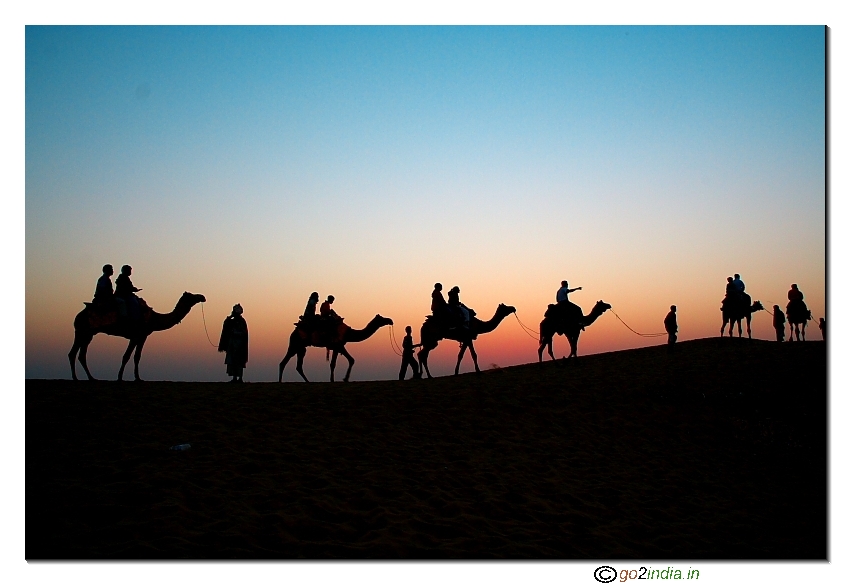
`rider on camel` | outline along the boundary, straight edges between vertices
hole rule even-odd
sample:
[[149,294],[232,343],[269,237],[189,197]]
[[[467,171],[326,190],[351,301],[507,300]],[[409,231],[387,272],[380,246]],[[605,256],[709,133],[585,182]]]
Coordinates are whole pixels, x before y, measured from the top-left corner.
[[459,297],[460,290],[458,286],[454,286],[448,293],[448,306],[454,316],[456,323],[464,328],[469,328],[469,310],[460,302]]
[[331,306],[335,300],[334,295],[329,295],[326,301],[321,304],[320,311],[320,317],[325,319],[332,318],[338,318],[338,316]]
[[320,331],[325,334],[331,335],[342,320],[338,315],[331,307],[335,299],[333,295],[329,295],[326,301],[321,304],[320,311]]
[[312,321],[316,315],[316,307],[319,300],[319,296],[318,292],[312,292],[309,298],[303,316],[300,318],[306,323]]
[[443,288],[441,283],[435,283],[431,296],[431,310],[435,320],[441,322],[450,321],[452,313],[447,304],[442,294],[442,290]]
[[128,265],[123,265],[121,271],[115,282],[115,291],[114,296],[119,302],[119,316],[127,316],[136,321],[140,316],[140,307],[138,299],[134,292],[141,291],[141,288],[136,288],[132,283],[129,276],[132,274],[132,267]]
[[114,295],[112,281],[110,279],[114,272],[112,264],[107,264],[102,267],[102,275],[97,281],[96,288],[92,302],[95,305],[99,307],[113,307],[114,301]]
[[559,288],[556,294],[556,302],[559,304],[565,302],[570,302],[568,294],[582,289],[582,287],[579,287],[571,289],[568,286],[568,281],[565,280],[561,282],[561,288]]
[[734,274],[734,279],[732,283],[736,290],[739,294],[743,294],[745,290],[745,286],[744,282],[740,278],[740,274]]
[[790,302],[799,301],[803,301],[804,297],[802,293],[798,288],[798,284],[792,284],[791,288],[788,292],[787,296],[790,304]]

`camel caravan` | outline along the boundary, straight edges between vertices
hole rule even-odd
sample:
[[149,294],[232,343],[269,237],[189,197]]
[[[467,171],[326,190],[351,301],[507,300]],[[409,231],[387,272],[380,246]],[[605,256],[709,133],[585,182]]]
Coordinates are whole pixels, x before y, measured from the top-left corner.
[[[75,359],[79,360],[89,380],[95,380],[86,363],[87,348],[96,334],[102,333],[130,340],[117,375],[120,382],[130,357],[134,356],[134,379],[140,382],[139,363],[144,345],[150,333],[170,329],[181,321],[195,305],[207,301],[203,295],[184,292],[171,312],[158,313],[136,294],[140,290],[130,282],[131,266],[123,266],[113,291],[111,277],[114,273],[111,265],[103,265],[103,275],[98,279],[94,297],[74,319],[75,341],[68,355],[73,380],[77,380]],[[429,355],[443,339],[460,343],[454,374],[458,376],[463,357],[470,352],[476,373],[481,373],[474,344],[479,335],[493,332],[506,317],[517,312],[515,307],[499,303],[491,319],[483,320],[460,300],[460,287],[454,286],[448,293],[448,302],[443,296],[441,283],[436,283],[431,294],[431,311],[420,328],[420,342],[414,345],[409,325],[406,330],[399,380],[404,380],[408,366],[412,369],[414,379],[421,379],[423,373],[432,378],[428,365]],[[283,373],[291,358],[296,357],[296,370],[305,382],[309,382],[302,368],[308,346],[325,348],[330,367],[330,381],[334,381],[338,356],[342,355],[349,362],[343,381],[349,381],[355,360],[347,350],[347,344],[361,342],[373,336],[381,327],[394,325],[392,319],[377,315],[361,329],[352,328],[332,308],[335,298],[329,295],[316,314],[320,294],[313,292],[302,315],[294,325],[287,350],[278,367],[278,382],[282,382]],[[600,299],[587,314],[568,297],[582,287],[572,288],[563,280],[556,294],[556,302],[548,305],[539,327],[538,362],[542,363],[544,349],[554,361],[553,341],[555,334],[567,337],[570,349],[567,359],[577,357],[579,334],[613,307]],[[232,382],[242,382],[242,373],[248,359],[248,332],[241,305],[237,304],[224,323],[217,351],[226,353],[227,374],[233,377]],[[765,309],[760,301],[752,301],[739,274],[727,279],[726,294],[721,303],[723,322],[720,333],[722,338],[728,323],[730,338],[736,323],[741,338],[743,319],[750,339],[752,314]],[[774,325],[778,341],[784,341],[785,314],[791,329],[790,340],[805,340],[806,324],[812,317],[796,284],[792,284],[784,315],[778,305],[774,306]],[[664,322],[671,347],[677,339],[676,306],[672,306]],[[819,327],[825,341],[825,320],[821,317]],[[664,334],[642,334],[632,331],[642,336],[658,336]],[[413,351],[416,346],[420,349],[414,360]]]

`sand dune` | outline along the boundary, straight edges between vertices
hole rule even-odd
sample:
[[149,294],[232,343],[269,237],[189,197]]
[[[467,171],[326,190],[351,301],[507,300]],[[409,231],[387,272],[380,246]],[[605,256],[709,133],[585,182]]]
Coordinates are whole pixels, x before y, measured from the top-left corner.
[[[827,551],[826,354],[824,342],[782,344],[729,338],[682,342],[673,354],[660,346],[423,381],[284,384],[26,381],[26,559],[159,558],[535,558],[824,559]],[[170,445],[191,443],[188,451],[169,451]]]

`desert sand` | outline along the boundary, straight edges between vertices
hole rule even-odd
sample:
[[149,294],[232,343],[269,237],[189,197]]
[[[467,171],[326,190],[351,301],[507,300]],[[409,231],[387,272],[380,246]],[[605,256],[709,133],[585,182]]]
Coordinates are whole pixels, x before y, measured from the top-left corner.
[[[827,355],[824,341],[781,343],[741,339],[718,338],[681,342],[672,353],[660,346],[426,380],[335,383],[219,383],[26,381],[26,560],[75,559],[249,559],[332,558],[588,559],[605,558],[684,559],[825,559],[827,552]],[[186,452],[168,449],[184,442],[192,445]]]

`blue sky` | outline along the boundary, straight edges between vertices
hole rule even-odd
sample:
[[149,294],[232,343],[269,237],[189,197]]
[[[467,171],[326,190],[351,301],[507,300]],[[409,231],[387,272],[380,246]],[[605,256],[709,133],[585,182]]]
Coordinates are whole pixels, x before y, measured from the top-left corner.
[[[238,301],[255,327],[256,380],[271,378],[289,329],[311,291],[334,294],[355,328],[380,312],[418,329],[427,310],[433,282],[462,286],[465,302],[484,315],[501,302],[515,305],[521,318],[534,327],[562,278],[583,286],[585,308],[599,298],[611,302],[635,328],[653,332],[671,303],[680,304],[683,338],[715,335],[725,276],[741,272],[757,299],[778,303],[792,281],[799,282],[817,317],[825,313],[825,60],[823,27],[28,27],[26,39],[27,375],[63,376],[70,329],[54,330],[87,300],[103,263],[130,264],[149,304],[164,311],[184,289],[205,294],[214,328]],[[162,361],[182,350],[187,379],[220,374],[199,352],[201,321],[187,320],[194,337],[171,332],[147,344],[146,355],[154,374],[172,378],[179,366]],[[493,338],[492,360],[502,365],[528,362],[536,353],[516,324]],[[643,340],[605,320],[584,342],[584,353],[642,345]],[[392,378],[396,364],[382,341],[364,345],[366,378]],[[104,367],[122,350],[115,340],[103,347]],[[756,335],[771,337],[769,318],[760,319]],[[50,285],[57,278],[64,282],[62,295]]]

